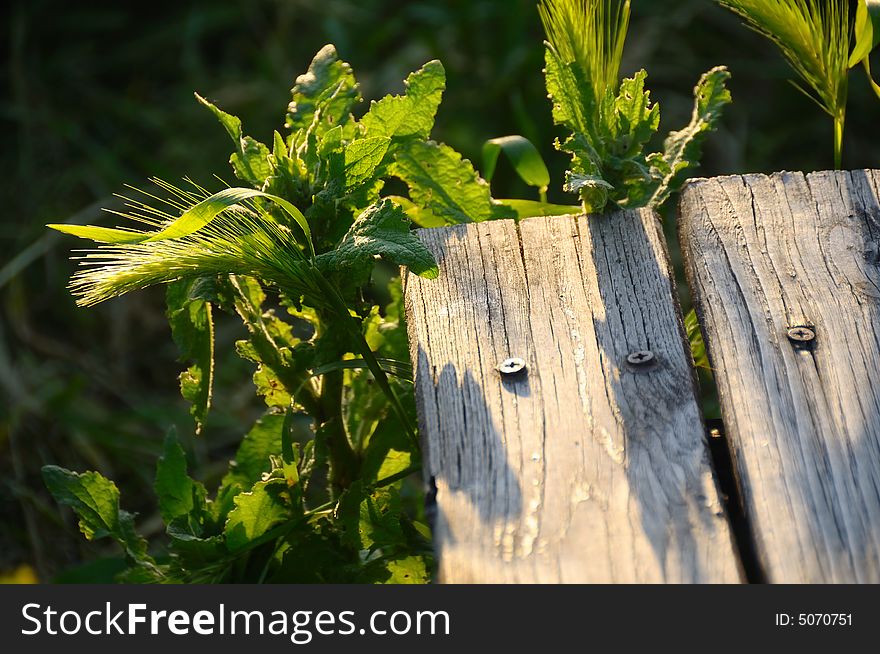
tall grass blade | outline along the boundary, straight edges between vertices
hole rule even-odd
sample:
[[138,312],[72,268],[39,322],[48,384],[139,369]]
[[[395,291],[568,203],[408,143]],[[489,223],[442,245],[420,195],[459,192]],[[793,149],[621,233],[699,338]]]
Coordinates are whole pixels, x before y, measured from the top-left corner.
[[767,37],[777,45],[801,81],[795,85],[816,102],[834,121],[835,144],[834,149],[835,164],[839,169],[842,153],[842,140],[848,91],[848,73],[850,57],[850,9],[848,0],[716,0],[723,6],[740,15],[751,28]]
[[576,63],[584,71],[597,97],[604,97],[606,90],[616,91],[619,81],[619,70],[630,19],[630,0],[543,0],[539,7],[539,11],[549,43],[563,63]]

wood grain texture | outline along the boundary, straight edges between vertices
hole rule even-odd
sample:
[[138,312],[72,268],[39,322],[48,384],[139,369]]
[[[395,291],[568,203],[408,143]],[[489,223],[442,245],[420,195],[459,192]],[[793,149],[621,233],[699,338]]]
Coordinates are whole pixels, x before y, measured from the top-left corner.
[[[442,275],[435,281],[408,275],[405,292],[426,473],[436,484],[434,535],[439,561],[439,580],[446,582],[737,582],[742,578],[726,515],[716,487],[695,395],[694,379],[659,222],[649,210],[590,217],[557,217],[483,223],[419,231],[420,237],[438,259]],[[527,371],[516,378],[501,376],[496,367],[513,355],[527,360]],[[629,352],[653,350],[658,362],[641,370],[626,363]]]
[[[876,170],[832,173],[733,176],[691,182],[682,194],[679,230],[692,287],[719,388],[723,415],[756,548],[768,582],[880,582],[880,276],[880,205],[880,174]],[[813,325],[818,338],[808,346],[796,346],[788,340],[788,328],[799,325]]]

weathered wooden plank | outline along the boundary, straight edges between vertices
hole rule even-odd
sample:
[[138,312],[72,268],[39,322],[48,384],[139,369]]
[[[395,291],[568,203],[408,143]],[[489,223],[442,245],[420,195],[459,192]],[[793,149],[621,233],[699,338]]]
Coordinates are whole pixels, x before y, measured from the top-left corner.
[[[408,276],[406,300],[426,470],[436,485],[435,541],[439,557],[439,578],[446,582],[738,582],[741,575],[726,517],[709,464],[689,353],[686,349],[660,223],[650,211],[591,217],[559,217],[483,223],[420,231],[420,237],[437,257],[442,275],[434,281]],[[509,356],[525,358],[528,370],[517,377],[502,376],[496,367]],[[651,349],[657,363],[640,368],[627,364],[628,354]]]
[[[719,389],[724,418],[758,555],[770,582],[880,582],[880,277],[880,205],[880,173],[874,170],[836,173],[753,175],[700,180],[689,184],[682,195],[679,229],[691,282]],[[815,329],[816,340],[800,345],[789,340],[788,329],[806,325]]]

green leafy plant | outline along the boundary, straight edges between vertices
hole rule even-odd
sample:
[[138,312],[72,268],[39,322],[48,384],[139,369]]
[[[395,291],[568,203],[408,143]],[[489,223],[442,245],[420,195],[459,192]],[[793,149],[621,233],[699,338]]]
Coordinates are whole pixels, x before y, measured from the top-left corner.
[[663,152],[645,153],[645,148],[660,126],[660,107],[650,101],[650,93],[645,87],[647,74],[643,69],[630,78],[619,81],[619,70],[629,24],[630,0],[543,0],[539,8],[547,36],[545,73],[547,89],[553,105],[553,120],[571,133],[565,140],[556,144],[557,148],[571,155],[572,163],[564,187],[566,191],[578,194],[586,213],[602,212],[609,203],[622,207],[661,206],[683,182],[689,169],[697,165],[706,133],[714,129],[724,107],[732,99],[725,87],[729,74],[724,67],[714,68],[702,76],[695,89],[695,105],[691,122],[683,130],[671,133],[665,140]]
[[[429,578],[430,564],[429,531],[416,510],[406,508],[404,480],[420,467],[401,293],[396,279],[387,290],[393,300],[383,308],[367,298],[373,269],[379,259],[427,277],[437,276],[436,262],[410,229],[411,222],[426,226],[515,216],[513,211],[491,199],[487,182],[451,147],[429,139],[445,86],[445,72],[439,61],[430,62],[406,80],[406,93],[374,102],[359,120],[352,114],[361,97],[352,70],[329,45],[316,55],[307,73],[296,79],[283,133],[275,132],[271,147],[244,134],[240,120],[199,97],[232,139],[231,167],[242,186],[211,192],[189,180],[183,188],[155,179],[156,190],[128,199],[125,217],[138,227],[51,225],[54,229],[100,243],[83,255],[70,287],[83,307],[156,284],[167,284],[168,318],[183,357],[191,363],[179,379],[199,432],[209,419],[214,373],[214,320],[224,313],[239,316],[248,334],[235,345],[239,355],[254,365],[253,384],[268,410],[243,439],[225,477],[213,492],[189,477],[182,441],[170,433],[156,471],[155,490],[166,530],[166,541],[151,548],[135,530],[134,517],[121,509],[117,486],[94,471],[80,474],[49,465],[43,473],[56,500],[73,508],[87,539],[112,538],[121,546],[130,565],[122,580],[172,582],[275,581],[421,582]],[[385,182],[393,177],[403,182],[409,196],[383,195]]]
[[[842,153],[848,92],[849,70],[862,62],[875,91],[880,98],[880,88],[871,80],[869,54],[880,41],[880,3],[875,0],[858,0],[855,29],[852,25],[849,0],[716,0],[721,4],[741,16],[751,28],[771,39],[780,49],[783,55],[801,80],[794,85],[832,117],[834,128],[834,166],[839,169],[842,164]],[[851,34],[855,43],[850,51]]]
[[[183,582],[257,581],[420,582],[430,578],[429,528],[408,498],[404,480],[421,468],[400,283],[394,278],[385,292],[392,300],[383,307],[374,301],[373,274],[378,259],[429,278],[438,275],[437,264],[411,230],[412,224],[427,227],[485,220],[603,210],[609,202],[621,206],[661,206],[699,158],[700,143],[729,99],[724,68],[713,69],[699,82],[691,125],[667,138],[664,152],[645,155],[642,150],[659,127],[659,108],[644,89],[645,71],[619,83],[618,69],[629,18],[629,2],[547,1],[540,7],[548,34],[546,79],[556,122],[569,128],[572,136],[557,147],[573,155],[566,187],[580,196],[582,208],[546,203],[550,175],[536,148],[521,136],[495,138],[483,147],[485,181],[458,152],[429,138],[446,83],[443,65],[433,60],[406,79],[406,93],[375,100],[359,119],[353,113],[362,99],[353,72],[330,45],[322,49],[293,87],[284,125],[268,146],[245,134],[240,120],[197,95],[233,141],[230,163],[239,185],[211,191],[188,179],[181,187],[154,178],[155,189],[125,198],[128,227],[49,225],[59,231],[99,243],[82,255],[70,287],[83,307],[157,284],[167,284],[167,316],[186,367],[179,380],[198,432],[209,432],[215,368],[214,321],[237,315],[248,336],[236,343],[237,354],[254,365],[253,384],[267,411],[244,437],[226,473],[213,490],[189,476],[184,440],[170,432],[157,466],[154,487],[165,528],[165,541],[150,543],[135,530],[135,517],[121,508],[118,488],[96,472],[77,473],[54,466],[44,468],[45,483],[58,501],[74,509],[87,539],[113,538],[130,564],[120,579],[128,581]],[[538,190],[539,201],[492,199],[488,183],[503,152],[522,179]]]

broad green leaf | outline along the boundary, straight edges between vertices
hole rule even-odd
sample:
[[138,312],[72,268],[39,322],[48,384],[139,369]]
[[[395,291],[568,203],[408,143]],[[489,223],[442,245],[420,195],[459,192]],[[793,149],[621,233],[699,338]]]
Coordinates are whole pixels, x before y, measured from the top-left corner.
[[206,497],[206,491],[203,485],[191,479],[187,474],[187,463],[184,451],[172,429],[165,439],[163,455],[158,459],[154,486],[159,502],[159,507],[163,520],[167,524],[178,518],[185,518],[194,514],[200,514],[204,512]]
[[684,181],[687,169],[698,165],[701,152],[701,144],[708,132],[714,130],[725,106],[731,102],[731,96],[725,85],[731,75],[725,67],[715,67],[703,75],[695,88],[695,104],[690,124],[683,130],[671,133],[666,140],[662,157],[655,157],[650,160],[652,164],[652,174],[659,179],[659,183],[647,204],[653,207],[660,207],[672,192],[676,191]]
[[182,238],[195,232],[207,225],[222,212],[232,208],[249,199],[262,198],[276,203],[297,223],[306,235],[307,244],[312,252],[311,232],[307,221],[299,209],[283,198],[252,189],[240,188],[226,188],[208,197],[193,206],[170,224],[157,232],[148,233],[125,230],[63,224],[51,224],[46,226],[61,232],[104,243],[119,244],[132,244]]
[[410,74],[405,83],[406,93],[402,96],[388,96],[377,102],[372,102],[369,111],[360,121],[368,136],[385,136],[397,140],[412,138],[427,140],[433,128],[436,113],[442,98],[446,83],[445,72],[441,62],[434,60],[424,65],[420,70]]
[[235,456],[234,461],[230,462],[230,470],[224,478],[222,485],[238,484],[241,488],[246,489],[261,480],[263,474],[272,470],[270,456],[276,456],[282,453],[282,431],[284,427],[285,415],[281,414],[267,413],[257,421],[242,441]]
[[555,123],[566,127],[574,133],[593,135],[597,102],[594,89],[576,64],[563,62],[550,46],[545,51],[545,82],[552,105],[552,115]]
[[290,406],[292,400],[292,396],[286,385],[280,380],[277,370],[263,363],[260,363],[254,373],[252,379],[256,389],[257,394],[263,398],[266,406],[271,407],[285,408]]
[[234,501],[235,507],[229,514],[224,530],[227,548],[233,552],[241,549],[289,516],[286,495],[287,484],[281,479],[271,479],[264,482],[257,482],[250,491],[236,495]]
[[403,558],[392,560],[387,563],[387,568],[391,576],[383,583],[390,584],[425,584],[430,582],[430,575],[427,569],[424,557],[418,556],[409,556]]
[[584,70],[576,63],[565,63],[549,44],[545,52],[545,81],[551,102],[554,122],[567,128],[573,134],[562,143],[557,140],[556,148],[572,155],[572,164],[566,175],[565,191],[578,194],[587,212],[603,211],[614,186],[605,179],[608,154],[605,150],[616,137],[616,126],[608,115],[608,107],[614,107],[614,98],[609,89],[608,97],[598,98]]
[[412,141],[399,149],[391,172],[409,186],[411,199],[416,204],[429,210],[447,224],[477,222],[500,217],[512,217],[512,213],[499,213],[499,207],[492,201],[488,184],[478,176],[471,163],[449,146],[431,141]]
[[[292,357],[289,350],[278,346],[262,334],[255,333],[250,340],[240,340],[235,343],[236,352],[241,357],[257,364],[252,379],[258,396],[262,397],[267,407],[286,408],[290,406],[292,398],[291,393],[295,388],[288,389],[288,384],[282,381],[281,377],[292,362]],[[285,376],[288,382],[292,381]],[[259,325],[254,327],[259,330]]]
[[315,56],[306,73],[298,77],[291,91],[292,98],[287,111],[285,127],[295,134],[299,131],[312,131],[318,136],[340,124],[348,121],[352,109],[362,99],[350,65],[340,60],[334,45],[326,45]]
[[230,161],[237,177],[243,181],[253,184],[257,188],[261,188],[269,176],[274,172],[269,157],[269,151],[268,147],[249,136],[243,135],[241,122],[239,118],[223,111],[197,93],[194,97],[214,114],[230,136],[236,147],[236,151],[232,154]]
[[55,466],[43,466],[42,473],[44,481],[49,491],[58,502],[72,508],[79,518],[79,528],[88,540],[94,540],[110,536],[123,548],[128,556],[135,560],[148,561],[146,540],[136,533],[133,514],[120,509],[118,489],[114,483],[96,472],[77,473]]
[[532,217],[546,216],[577,215],[583,212],[583,208],[579,205],[560,205],[534,201],[514,199],[497,199],[496,201],[514,211],[518,219],[522,219]]
[[183,360],[190,360],[194,363],[179,376],[181,394],[191,405],[190,412],[195,421],[197,436],[201,432],[211,405],[214,369],[214,329],[211,303],[204,300],[193,297],[193,292],[200,280],[178,280],[168,285],[166,292],[167,315],[174,339],[178,347]]
[[357,140],[347,145],[344,151],[344,161],[345,191],[350,192],[364,184],[373,178],[387,151],[391,141],[388,137],[382,136]]
[[386,198],[362,212],[336,249],[318,256],[317,260],[318,268],[328,274],[352,274],[358,280],[367,272],[376,258],[380,257],[394,264],[406,266],[414,273],[430,279],[436,278],[440,272],[431,254],[411,231],[408,219],[402,208]]
[[495,171],[499,155],[503,152],[510,161],[515,171],[524,182],[545,192],[550,180],[549,172],[539,152],[529,140],[521,136],[513,135],[488,140],[483,147],[483,176],[487,182],[491,182]]

